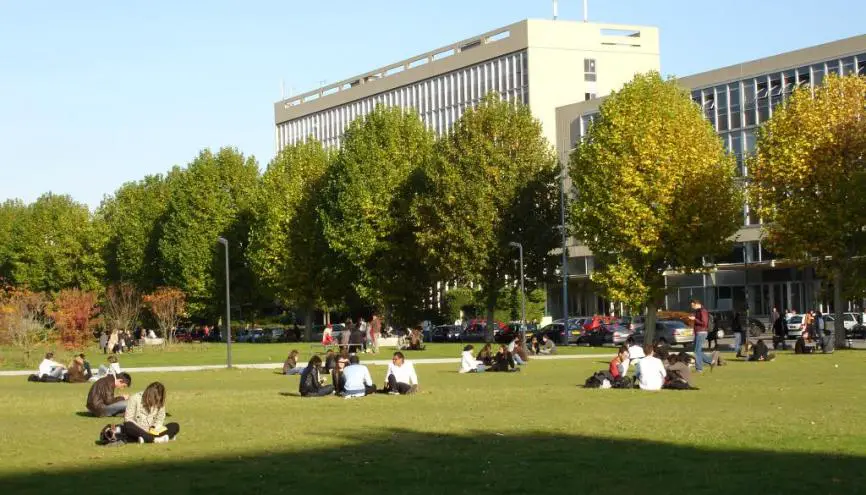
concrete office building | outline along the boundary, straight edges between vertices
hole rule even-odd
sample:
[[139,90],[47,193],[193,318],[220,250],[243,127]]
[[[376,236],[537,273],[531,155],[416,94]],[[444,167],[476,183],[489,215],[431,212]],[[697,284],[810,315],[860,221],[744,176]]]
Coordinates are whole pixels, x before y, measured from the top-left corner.
[[652,27],[617,25],[554,20],[525,20],[394,63],[275,103],[275,139],[277,151],[312,136],[330,147],[339,146],[344,132],[351,121],[368,113],[378,104],[415,109],[428,128],[440,135],[444,134],[466,109],[474,106],[487,92],[496,92],[504,99],[528,104],[534,116],[541,121],[547,138],[553,145],[556,137],[556,107],[608,94],[630,80],[635,73],[659,69],[659,47],[658,30]]
[[[679,79],[679,83],[690,91],[693,99],[703,110],[723,141],[728,151],[736,156],[739,174],[748,178],[749,172],[743,158],[755,149],[756,129],[773,115],[774,110],[799,86],[816,87],[829,74],[858,74],[866,76],[866,35],[863,35],[702,73]],[[734,237],[738,245],[727,258],[714,260],[717,268],[712,273],[691,275],[671,273],[667,278],[669,289],[666,305],[669,309],[687,309],[690,298],[697,297],[705,301],[710,309],[749,309],[753,315],[768,315],[773,306],[801,310],[822,305],[826,309],[833,298],[822,295],[822,284],[812,269],[801,269],[776,258],[763,246],[761,220],[744,204],[743,211],[743,226]],[[587,248],[574,244],[570,249],[570,314],[590,314],[609,310],[609,303],[598,296],[589,278],[593,268],[593,257]],[[557,108],[557,149],[561,160],[567,160],[570,152],[584,135],[604,98],[575,103]],[[549,288],[549,308],[552,314],[561,314],[561,285]]]

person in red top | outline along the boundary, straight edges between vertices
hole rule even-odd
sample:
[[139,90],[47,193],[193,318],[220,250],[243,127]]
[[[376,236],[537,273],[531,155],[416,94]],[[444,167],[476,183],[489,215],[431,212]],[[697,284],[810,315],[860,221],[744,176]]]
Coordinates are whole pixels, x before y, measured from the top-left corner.
[[697,373],[703,372],[703,364],[709,364],[711,367],[715,365],[718,358],[718,351],[714,351],[711,356],[706,355],[703,348],[704,344],[707,340],[708,330],[710,319],[708,311],[704,308],[699,300],[693,299],[691,302],[691,307],[695,313],[688,318],[693,322],[693,326],[695,335],[695,365]]
[[629,353],[625,346],[621,346],[616,357],[610,362],[609,371],[614,380],[618,380],[624,377],[627,372],[628,360]]

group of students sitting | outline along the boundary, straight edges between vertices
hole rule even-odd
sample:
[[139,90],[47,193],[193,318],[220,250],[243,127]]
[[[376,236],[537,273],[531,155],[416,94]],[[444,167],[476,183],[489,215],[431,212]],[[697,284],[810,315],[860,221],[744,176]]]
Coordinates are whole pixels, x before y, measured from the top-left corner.
[[107,358],[109,364],[100,366],[96,373],[93,372],[90,364],[83,353],[75,355],[68,367],[54,360],[54,352],[48,352],[40,363],[36,374],[28,376],[28,381],[48,383],[82,383],[95,381],[109,374],[117,374],[121,372],[117,357],[112,355]]
[[[587,388],[638,388],[644,390],[653,390],[670,389],[683,390],[694,389],[691,380],[690,362],[694,359],[685,352],[675,353],[668,353],[666,349],[648,344],[642,347],[630,340],[627,344],[620,347],[616,357],[610,362],[607,370],[597,372],[587,379],[584,385]],[[630,365],[634,365],[635,372],[632,378],[628,376]]]
[[110,374],[94,382],[88,394],[86,406],[89,412],[96,417],[123,416],[123,423],[118,425],[105,425],[100,434],[100,439],[103,444],[119,445],[127,442],[150,443],[163,443],[175,439],[180,429],[178,423],[165,423],[166,413],[165,407],[167,394],[164,385],[159,382],[150,383],[144,391],[131,395],[116,395],[116,391],[131,387],[132,379],[128,373],[122,372],[116,375]]
[[[373,381],[368,368],[361,363],[357,354],[350,354],[345,348],[339,355],[330,349],[326,354],[324,361],[320,355],[314,355],[303,369],[299,368],[290,359],[297,359],[298,352],[293,350],[283,367],[285,375],[300,374],[299,392],[302,397],[316,397],[335,395],[347,398],[356,398],[379,392]],[[418,378],[413,364],[405,359],[403,353],[398,351],[394,353],[386,371],[384,385],[381,392],[393,395],[403,395],[415,393],[419,390]],[[326,375],[330,375],[330,384],[326,383]]]
[[501,344],[495,354],[492,351],[492,346],[488,343],[475,355],[473,356],[474,346],[470,344],[465,346],[462,353],[461,360],[460,373],[478,373],[487,371],[496,372],[520,372],[519,365],[524,365],[528,359],[525,348],[511,344]]

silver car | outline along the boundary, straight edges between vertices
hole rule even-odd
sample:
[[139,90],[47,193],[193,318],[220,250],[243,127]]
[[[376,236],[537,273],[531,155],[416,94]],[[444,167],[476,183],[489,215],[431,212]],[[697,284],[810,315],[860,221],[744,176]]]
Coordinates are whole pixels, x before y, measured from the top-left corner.
[[[693,329],[680,320],[660,320],[656,322],[655,339],[660,343],[670,345],[682,345],[686,346],[694,343],[694,333]],[[633,335],[636,341],[642,343],[644,340],[644,326],[640,325],[635,331]]]
[[790,339],[796,339],[800,337],[804,331],[803,324],[804,319],[804,315],[793,315],[788,318],[786,323],[787,327],[787,337]]

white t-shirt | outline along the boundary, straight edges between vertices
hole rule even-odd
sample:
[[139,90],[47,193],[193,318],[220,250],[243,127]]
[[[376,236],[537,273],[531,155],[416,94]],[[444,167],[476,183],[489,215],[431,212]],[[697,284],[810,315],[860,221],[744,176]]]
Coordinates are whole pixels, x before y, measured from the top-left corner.
[[474,357],[471,351],[463,351],[462,355],[460,373],[466,373],[471,372],[477,369],[478,365],[478,361]]
[[373,382],[369,371],[366,365],[356,364],[347,366],[343,371],[343,375],[345,382],[345,390],[350,391],[360,391],[365,390],[365,386],[372,386]]
[[646,356],[645,355],[642,346],[634,345],[628,348],[629,358],[632,361],[636,364],[639,360]]
[[398,383],[405,383],[411,385],[418,385],[418,379],[413,365],[410,361],[406,360],[402,366],[396,366],[393,362],[389,364],[386,374],[385,379],[387,383],[388,376],[393,375]]
[[45,358],[40,364],[38,370],[38,374],[40,377],[44,375],[50,375],[53,369],[57,367],[63,366],[52,360]]
[[639,379],[639,387],[644,390],[661,390],[666,376],[666,371],[661,360],[653,356],[641,358],[637,365],[637,372]]

